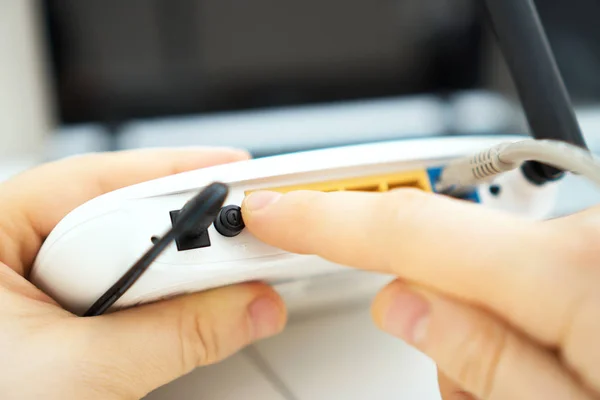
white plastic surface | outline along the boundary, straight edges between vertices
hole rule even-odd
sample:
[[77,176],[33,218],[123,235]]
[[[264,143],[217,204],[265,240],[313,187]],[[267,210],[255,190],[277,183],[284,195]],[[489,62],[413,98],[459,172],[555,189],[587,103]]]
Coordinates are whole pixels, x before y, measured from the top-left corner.
[[430,359],[398,339],[378,330],[373,323],[369,310],[369,301],[364,301],[360,306],[339,308],[327,313],[311,314],[309,318],[292,320],[282,334],[256,344],[251,351],[245,350],[219,364],[201,368],[151,393],[143,400],[194,400],[198,399],[215,400],[429,400],[441,400],[438,388],[435,366]]
[[[216,180],[228,183],[231,188],[226,204],[241,204],[246,191],[260,188],[424,168],[440,165],[450,159],[470,154],[502,141],[521,139],[517,137],[497,137],[462,137],[401,141],[323,150],[247,161],[193,171],[122,189],[97,198],[73,211],[61,221],[45,242],[34,265],[31,278],[35,284],[72,312],[81,314],[121,276],[151,244],[151,237],[165,232],[170,226],[169,212],[180,208],[204,186]],[[317,257],[294,255],[261,243],[246,231],[233,238],[222,237],[210,226],[211,247],[179,252],[174,245],[170,246],[133,287],[115,305],[115,309],[182,293],[197,291],[247,280],[262,280],[279,285],[291,307],[302,308],[311,303],[318,308],[320,301],[333,303],[353,300],[374,285],[379,285],[387,278],[379,275],[350,272],[347,268],[327,262]],[[526,185],[517,172],[503,176],[501,196],[490,198],[484,186],[481,193],[483,204],[540,218],[552,203],[553,188],[535,189]],[[345,274],[332,276],[333,271]]]

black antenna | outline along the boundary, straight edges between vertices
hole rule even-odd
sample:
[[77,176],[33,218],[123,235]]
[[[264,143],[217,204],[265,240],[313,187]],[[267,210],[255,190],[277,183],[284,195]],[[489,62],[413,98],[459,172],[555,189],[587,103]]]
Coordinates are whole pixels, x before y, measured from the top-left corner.
[[[587,147],[575,114],[566,88],[533,0],[485,0],[488,14],[499,45],[512,76],[533,137],[537,139],[551,139],[566,142],[587,149]],[[540,184],[560,178],[564,173],[556,168],[533,162],[524,164],[523,171],[532,182]]]
[[208,186],[188,202],[181,210],[174,225],[163,237],[156,240],[148,251],[109,289],[85,312],[84,316],[97,316],[102,314],[114,304],[141,276],[158,257],[172,242],[187,234],[191,231],[208,228],[214,221],[228,194],[228,186],[217,182]]

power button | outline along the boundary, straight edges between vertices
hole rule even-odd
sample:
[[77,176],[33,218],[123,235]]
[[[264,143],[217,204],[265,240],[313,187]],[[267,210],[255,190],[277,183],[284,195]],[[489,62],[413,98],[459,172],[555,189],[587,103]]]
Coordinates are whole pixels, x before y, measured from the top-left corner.
[[216,218],[214,224],[215,229],[222,235],[228,237],[233,237],[239,235],[245,227],[242,216],[241,209],[239,206],[231,205],[222,208]]

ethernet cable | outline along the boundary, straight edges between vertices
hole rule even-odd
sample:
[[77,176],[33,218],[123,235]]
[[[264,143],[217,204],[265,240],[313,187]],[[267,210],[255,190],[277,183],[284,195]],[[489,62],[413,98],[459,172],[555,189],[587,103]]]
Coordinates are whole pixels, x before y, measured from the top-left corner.
[[515,142],[502,143],[471,156],[451,161],[443,170],[439,180],[436,184],[436,191],[443,193],[455,193],[470,187],[489,181],[496,176],[519,168],[526,162],[538,162],[582,176],[600,186],[600,160],[587,150],[565,142],[554,140],[538,140],[532,139]]

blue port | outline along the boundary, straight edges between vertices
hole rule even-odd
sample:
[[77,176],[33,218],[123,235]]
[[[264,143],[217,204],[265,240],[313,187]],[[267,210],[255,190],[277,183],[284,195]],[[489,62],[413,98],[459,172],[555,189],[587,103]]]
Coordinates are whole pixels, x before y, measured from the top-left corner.
[[[433,168],[429,168],[427,171],[433,191],[435,192],[435,184],[438,180],[442,172],[443,167],[435,167]],[[465,195],[461,199],[474,202],[476,203],[480,203],[480,198],[478,192],[474,190]]]

